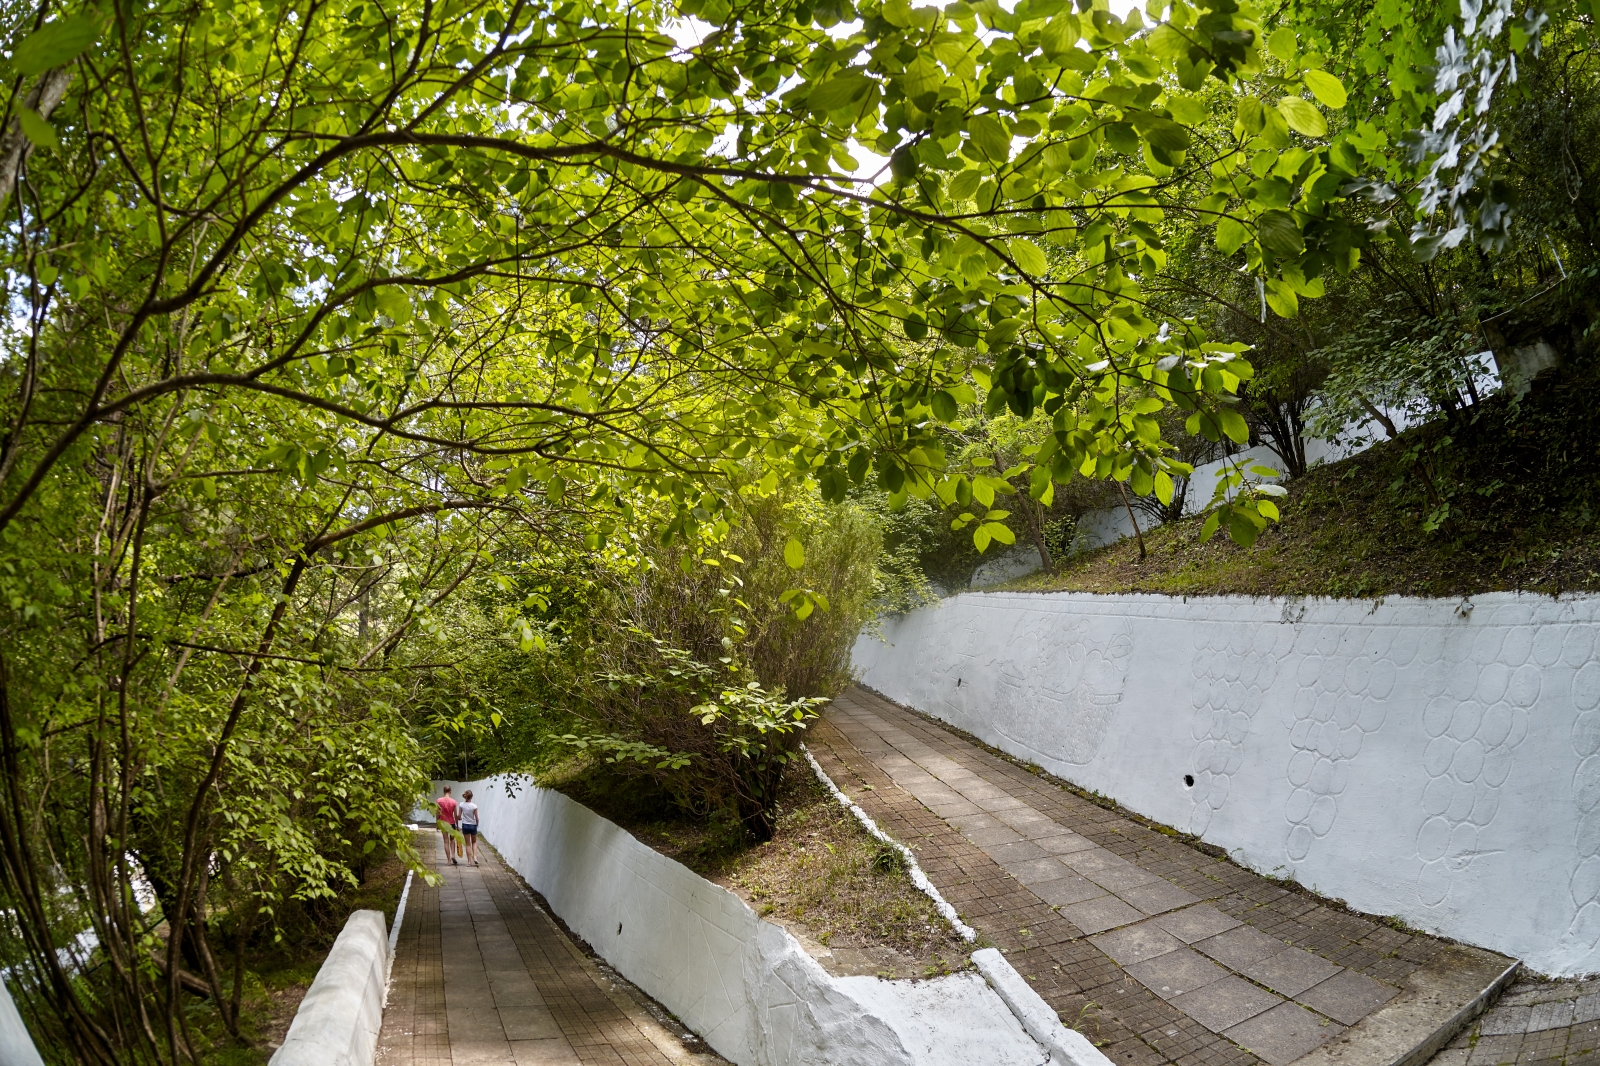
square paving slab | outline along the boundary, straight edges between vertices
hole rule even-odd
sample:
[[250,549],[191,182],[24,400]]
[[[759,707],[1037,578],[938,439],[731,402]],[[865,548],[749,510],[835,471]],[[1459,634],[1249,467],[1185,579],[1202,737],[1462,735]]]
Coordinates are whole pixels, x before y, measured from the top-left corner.
[[1186,943],[1193,943],[1241,925],[1240,921],[1208,905],[1199,905],[1163,915],[1155,920],[1157,924]]
[[1170,1000],[1221,979],[1227,972],[1187,947],[1174,950],[1125,967],[1128,973],[1163,999]]
[[1283,1002],[1281,998],[1243,979],[1229,975],[1175,998],[1173,1004],[1213,1032],[1222,1032],[1241,1022],[1264,1012]]
[[[1294,997],[1344,971],[1341,967],[1300,949],[1291,947],[1260,962],[1239,968],[1240,972],[1261,984],[1285,996]],[[1361,1011],[1363,1017],[1368,1011]]]
[[1287,1066],[1338,1035],[1344,1028],[1296,1004],[1285,1002],[1227,1029],[1225,1035],[1249,1049],[1272,1066]]
[[1363,1018],[1398,994],[1398,989],[1363,975],[1344,970],[1298,995],[1301,1002],[1344,1024],[1353,1024]]
[[[978,930],[1008,952],[1008,958],[1064,1020],[1090,1037],[1119,1066],[1284,1066],[1312,1053],[1304,1066],[1340,1066],[1348,1060],[1312,1061],[1316,1056],[1358,1043],[1374,1061],[1394,1062],[1431,1033],[1433,1022],[1384,1014],[1419,970],[1450,969],[1447,953],[1468,953],[1458,987],[1433,1005],[1443,1025],[1510,961],[1397,930],[1282,886],[1219,859],[980,746],[954,730],[855,687],[836,699],[806,740],[824,770],[886,830],[913,849],[929,878]],[[942,818],[937,807],[951,788],[984,812]],[[1054,870],[1040,855],[1060,860],[1065,876],[1043,877]],[[1416,980],[1439,985],[1439,976],[1422,973]]]
[[481,867],[448,866],[436,838],[419,842],[443,882],[434,887],[414,878],[396,945],[389,996],[379,1040],[377,1066],[574,1066],[599,1062],[641,1066],[729,1066],[711,1053],[689,1051],[620,989],[603,983],[594,967],[506,869],[490,847],[481,847]]

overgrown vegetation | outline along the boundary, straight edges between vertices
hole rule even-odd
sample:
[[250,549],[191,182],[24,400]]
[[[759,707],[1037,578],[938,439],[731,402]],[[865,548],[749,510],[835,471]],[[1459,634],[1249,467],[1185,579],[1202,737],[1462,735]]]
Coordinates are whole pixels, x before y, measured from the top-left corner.
[[[1100,0],[959,0],[942,9],[883,0],[494,3],[489,0],[161,0],[145,5],[44,0],[0,10],[0,921],[0,954],[46,1052],[59,1062],[177,1065],[220,1054],[195,1012],[203,1001],[236,1051],[250,1050],[241,973],[294,913],[351,892],[368,857],[410,848],[402,821],[431,769],[539,768],[579,750],[749,841],[778,832],[779,786],[815,701],[839,685],[850,639],[874,609],[912,606],[927,595],[926,547],[953,581],[985,547],[1021,539],[1053,559],[1092,499],[1170,511],[1194,458],[1261,436],[1244,412],[1302,380],[1268,364],[1328,347],[1315,337],[1245,358],[1249,295],[1286,322],[1305,303],[1387,287],[1406,292],[1408,320],[1369,343],[1431,361],[1458,351],[1470,292],[1523,295],[1564,273],[1567,339],[1586,338],[1593,242],[1592,211],[1592,11],[1556,2],[1542,62],[1539,15],[1474,2],[1456,12],[1380,0],[1359,18],[1328,0],[1263,13],[1233,0],[1158,0],[1118,16]],[[1436,497],[1425,523],[1461,537],[1481,481],[1431,449],[1414,457]],[[1279,515],[1269,487],[1221,502],[1209,521],[1248,544]],[[1475,326],[1526,347],[1524,302]],[[1533,94],[1487,83],[1517,55],[1537,79]],[[1427,71],[1446,26],[1470,45]],[[58,950],[87,932],[98,945],[84,967]],[[1514,209],[1506,175],[1538,193]]]
[[1307,595],[1372,598],[1391,595],[1466,596],[1487,591],[1521,589],[1550,594],[1600,591],[1600,480],[1590,459],[1600,452],[1600,424],[1591,402],[1597,369],[1591,364],[1540,379],[1540,386],[1519,401],[1506,394],[1484,401],[1459,420],[1431,422],[1342,462],[1320,466],[1290,484],[1283,523],[1266,532],[1250,552],[1220,540],[1201,541],[1197,517],[1147,533],[1148,558],[1140,561],[1135,545],[1125,541],[1077,558],[1056,574],[1027,577],[1009,586],[1023,589],[1190,594]]
[[203,1061],[221,1066],[266,1066],[276,1046],[282,1042],[300,1004],[349,915],[357,909],[378,909],[392,925],[410,864],[393,854],[386,856],[369,855],[352,870],[360,882],[335,896],[285,905],[275,927],[256,930],[247,948],[245,967],[236,976],[237,1000],[229,1006],[243,1040],[236,1038],[215,1003],[202,995],[193,995],[186,1004],[185,1021]]
[[827,505],[789,484],[745,484],[732,525],[693,545],[640,543],[558,560],[542,553],[523,571],[512,568],[442,614],[437,634],[422,644],[430,658],[457,664],[433,675],[421,724],[432,730],[444,767],[469,752],[466,774],[539,769],[581,751],[601,760],[617,775],[650,778],[682,809],[709,820],[729,816],[757,841],[770,837],[777,787],[818,707],[847,684],[850,647],[882,591],[876,566],[881,534],[872,514],[856,505]]
[[655,784],[638,778],[620,779],[595,762],[574,759],[542,776],[541,780],[622,825],[652,847],[740,894],[762,915],[783,923],[834,953],[830,964],[839,972],[867,972],[900,977],[931,976],[963,966],[968,949],[933,905],[910,881],[900,852],[876,840],[824,789],[804,762],[793,764],[785,773],[775,812],[773,836],[763,843],[753,843],[735,823],[704,820],[679,806]]

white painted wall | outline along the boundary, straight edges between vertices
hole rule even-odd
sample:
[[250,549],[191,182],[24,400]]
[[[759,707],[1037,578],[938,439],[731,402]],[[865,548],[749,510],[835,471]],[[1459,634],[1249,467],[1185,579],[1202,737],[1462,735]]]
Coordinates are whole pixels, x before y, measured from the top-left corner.
[[1463,602],[1402,599],[1373,602],[1068,594],[971,593],[883,623],[883,639],[862,635],[853,662],[864,684],[1157,820],[1200,835],[1262,872],[1287,875],[1367,912],[1395,916],[1431,931],[1520,957],[1535,970],[1564,975],[1600,971],[1600,599],[1491,594]]
[[1020,540],[1016,544],[1009,546],[992,546],[985,554],[984,561],[975,568],[969,583],[971,589],[982,589],[992,587],[1038,571],[1043,566],[1036,546],[1029,540]]
[[373,1066],[382,1019],[389,969],[390,954],[383,913],[375,910],[356,910],[350,916],[300,1004],[283,1043],[270,1060],[270,1066]]
[[[1134,535],[1133,521],[1125,507],[1118,506],[1105,509],[1086,512],[1079,516],[1072,548],[1073,553],[1088,551]],[[1140,530],[1148,528],[1154,523],[1141,514],[1138,518]]]
[[977,1062],[1007,1066],[1035,1066],[1045,1054],[980,975],[968,973],[920,982],[830,976],[786,931],[757,917],[741,899],[636,840],[621,828],[562,795],[505,777],[469,784],[481,809],[482,834],[568,925],[616,969],[665,1006],[736,1066],[799,1066],[824,1062],[834,1066],[967,1066]]
[[0,1064],[7,1066],[44,1066],[43,1061],[36,1048],[31,1036],[12,999],[4,980],[0,978]]

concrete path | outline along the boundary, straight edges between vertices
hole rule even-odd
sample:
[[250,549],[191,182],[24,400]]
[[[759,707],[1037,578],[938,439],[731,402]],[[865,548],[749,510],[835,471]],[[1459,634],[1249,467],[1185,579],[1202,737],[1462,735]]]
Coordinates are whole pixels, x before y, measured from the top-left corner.
[[1411,1049],[1436,1048],[1455,1031],[1441,1032],[1453,1015],[1496,982],[1513,960],[1395,929],[1272,882],[1136,820],[1106,809],[936,723],[856,688],[837,699],[807,741],[823,768],[889,832],[914,849],[927,875],[970,924],[995,943],[1068,1024],[1090,1036],[1118,1066],[1248,1066],[1261,1060],[1273,1066],[1328,1057],[1341,1063],[1390,1063]]
[[691,1052],[642,1008],[635,992],[601,972],[564,934],[490,848],[480,847],[480,867],[449,866],[436,833],[422,848],[444,881],[437,888],[415,880],[398,940],[377,1060],[379,1066],[577,1066],[583,1064],[639,1066],[726,1065],[715,1054]]

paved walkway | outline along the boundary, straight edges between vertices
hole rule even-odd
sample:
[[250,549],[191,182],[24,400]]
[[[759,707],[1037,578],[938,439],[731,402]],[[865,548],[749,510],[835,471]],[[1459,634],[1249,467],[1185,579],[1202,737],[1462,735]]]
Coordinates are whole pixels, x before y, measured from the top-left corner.
[[379,1066],[577,1066],[581,1064],[656,1066],[724,1063],[712,1053],[691,1053],[575,947],[489,847],[480,848],[481,867],[449,866],[435,833],[422,847],[444,882],[435,888],[414,880],[399,938],[377,1059]]
[[1600,979],[1555,981],[1525,981],[1509,989],[1498,1004],[1465,1030],[1431,1062],[1433,1066],[1600,1066]]
[[1341,1034],[1396,996],[1411,974],[1447,948],[1440,940],[1408,934],[1328,906],[1096,805],[938,725],[857,688],[839,698],[808,738],[808,746],[834,780],[892,834],[915,850],[927,875],[971,925],[995,943],[1069,1025],[1086,1032],[1118,1066],[1247,1066],[1258,1061],[1284,1066]]

